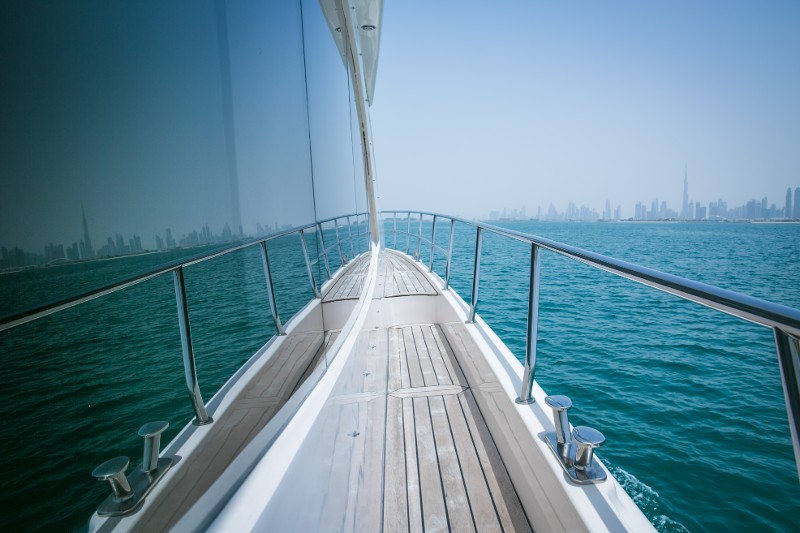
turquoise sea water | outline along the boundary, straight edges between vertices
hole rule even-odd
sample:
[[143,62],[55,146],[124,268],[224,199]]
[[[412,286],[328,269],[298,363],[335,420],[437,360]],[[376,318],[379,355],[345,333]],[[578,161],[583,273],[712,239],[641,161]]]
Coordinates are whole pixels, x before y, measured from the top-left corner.
[[[548,393],[572,397],[571,423],[595,426],[608,437],[600,455],[655,525],[662,531],[794,530],[800,495],[771,332],[546,252],[543,256],[537,380]],[[192,416],[184,385],[172,279],[166,276],[0,334],[2,442],[0,490],[0,530],[80,530],[108,490],[89,476],[93,467],[112,456],[125,454],[137,461],[141,452],[136,430],[146,421],[166,418],[172,425],[165,439],[171,439]],[[516,221],[508,226],[686,277],[800,308],[800,225],[732,224],[537,223]],[[258,249],[249,249],[186,269],[186,281],[200,384],[206,401],[273,333]],[[487,234],[484,242],[478,311],[517,355],[524,352],[529,247]],[[3,312],[40,302],[47,291],[65,295],[174,258],[174,252],[0,275],[0,303]],[[280,312],[285,321],[312,296],[296,234],[271,245],[270,253]],[[469,301],[475,231],[457,224],[452,285]],[[437,226],[437,242],[445,245],[448,223]],[[443,275],[444,255],[437,253],[433,267]],[[395,243],[389,222],[385,241],[390,247]],[[422,260],[429,261],[429,247],[421,246]],[[405,249],[405,236],[400,235],[397,248]],[[429,236],[430,222],[424,223],[422,232]]]

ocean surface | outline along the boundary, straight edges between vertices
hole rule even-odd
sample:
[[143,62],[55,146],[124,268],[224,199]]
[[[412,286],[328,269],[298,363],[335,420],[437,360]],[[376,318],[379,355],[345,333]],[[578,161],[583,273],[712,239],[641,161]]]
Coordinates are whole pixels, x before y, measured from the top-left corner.
[[[660,531],[795,531],[800,491],[771,331],[622,279],[545,251],[542,257],[537,381],[549,393],[572,397],[571,423],[598,428],[608,439],[598,454]],[[89,476],[93,468],[112,456],[126,455],[139,462],[142,445],[135,431],[148,420],[170,420],[164,443],[192,418],[183,376],[172,276],[166,275],[0,334],[0,412],[2,419],[0,465],[0,530],[85,530],[88,519],[109,489]],[[508,222],[503,225],[646,266],[795,307],[800,307],[800,225],[729,223],[568,223]],[[186,268],[186,284],[199,381],[206,403],[245,360],[274,334],[258,247],[250,248]],[[203,250],[194,249],[0,274],[0,315],[60,298]],[[478,312],[520,358],[524,352],[529,246],[485,233],[482,255]],[[269,243],[279,311],[284,322],[312,297],[298,236],[291,235]],[[474,252],[474,229],[457,223],[451,285],[469,302]],[[385,244],[406,250],[406,235],[394,236],[392,222],[386,224]],[[437,224],[436,242],[445,248],[450,223]],[[444,254],[436,251],[433,268],[444,276]],[[419,247],[422,261],[429,262],[429,244]],[[314,271],[319,282],[327,278],[320,263]],[[430,220],[425,220],[422,235],[430,237]],[[410,238],[409,249],[416,250],[416,238]]]

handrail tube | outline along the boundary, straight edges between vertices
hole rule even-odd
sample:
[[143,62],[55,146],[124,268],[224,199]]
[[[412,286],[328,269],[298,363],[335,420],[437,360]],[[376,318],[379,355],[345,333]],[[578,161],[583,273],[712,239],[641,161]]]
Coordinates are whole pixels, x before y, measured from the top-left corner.
[[476,313],[478,296],[480,265],[480,260],[482,244],[482,228],[478,227],[476,231],[476,236],[475,253],[473,275],[472,292],[471,301],[467,323],[474,323]]
[[397,213],[395,212],[393,216],[394,239],[394,248],[397,249]]
[[800,477],[800,338],[774,327],[774,334],[786,408],[794,450],[797,470]]
[[303,253],[307,269],[307,272],[309,279],[315,298],[321,298],[313,273],[306,242],[304,236],[304,230],[300,230],[299,234]]
[[535,377],[537,349],[540,275],[540,258],[539,247],[532,243],[531,248],[527,326],[527,339],[523,373],[520,393],[517,403],[524,404],[529,404],[535,401],[531,393]]
[[205,425],[214,421],[207,414],[200,390],[196,372],[196,363],[193,350],[187,300],[186,297],[183,267],[179,267],[173,271],[173,278],[175,290],[184,368],[185,380],[196,417],[193,423],[197,425]]
[[450,219],[523,242],[536,244],[540,247],[611,273],[754,323],[771,328],[777,327],[800,338],[800,310],[699,282],[694,281],[605,256],[576,247],[559,243],[548,239],[469,220],[433,213],[424,213]]
[[432,225],[431,249],[430,254],[429,272],[433,272],[434,255],[435,249],[435,245],[436,225],[437,217],[438,216],[434,215]]
[[[437,244],[435,244],[435,249],[445,254],[447,253],[447,249],[444,247]],[[421,240],[423,244],[432,244],[432,241],[426,237],[423,236]],[[405,233],[401,231],[397,232],[400,233],[404,234]],[[412,235],[416,240],[416,236],[412,234]]]
[[262,259],[267,287],[270,309],[276,328],[278,335],[282,336],[286,334],[284,330],[279,316],[272,278],[266,242],[262,240],[260,243]]
[[445,273],[444,289],[447,290],[449,287],[449,283],[451,271],[451,263],[453,247],[454,239],[455,222],[452,218],[450,221],[450,230],[449,243],[447,253],[447,257]]
[[[70,308],[86,302],[130,287],[170,272],[180,267],[187,267],[256,245],[263,241],[275,240],[312,227],[314,223],[302,225],[277,232],[265,237],[260,237],[222,249],[205,252],[186,258],[178,259],[150,270],[132,275],[111,283],[79,294],[0,317],[0,332],[7,330]],[[322,220],[323,223],[342,218],[348,218],[353,215],[342,215]]]
[[588,265],[739,318],[773,329],[786,406],[798,473],[800,477],[800,310],[745,295],[622,261],[547,239],[491,225],[433,213],[424,213],[437,217],[450,218],[451,226],[457,221],[476,227],[476,254],[474,267],[473,292],[468,321],[473,323],[476,311],[480,260],[481,231],[486,230],[498,235],[529,243],[532,247],[531,282],[529,293],[528,340],[520,403],[529,398],[535,370],[535,342],[538,307],[538,262],[539,248],[543,248]]

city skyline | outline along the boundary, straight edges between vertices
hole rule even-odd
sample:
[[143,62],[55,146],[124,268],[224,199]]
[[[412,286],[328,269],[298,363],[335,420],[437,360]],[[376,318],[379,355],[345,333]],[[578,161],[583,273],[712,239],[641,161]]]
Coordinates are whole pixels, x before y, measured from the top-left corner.
[[525,204],[519,209],[506,207],[489,211],[487,220],[581,220],[585,221],[600,220],[702,220],[717,219],[740,220],[800,220],[800,186],[789,187],[779,201],[770,201],[769,197],[752,198],[740,205],[736,206],[723,199],[724,194],[704,203],[693,199],[689,191],[688,172],[685,171],[681,206],[676,210],[666,201],[656,197],[648,201],[638,200],[634,205],[627,208],[606,198],[601,209],[595,205],[589,206],[568,200],[565,208],[561,210],[552,202],[548,202],[547,207],[537,203],[534,213],[529,213]]
[[[602,4],[587,2],[549,4],[514,1],[509,10],[488,10],[478,2],[460,3],[456,24],[441,24],[453,17],[447,4],[411,1],[386,4],[377,81],[372,113],[379,187],[386,209],[416,208],[474,218],[498,207],[527,204],[529,215],[535,215],[540,202],[545,213],[551,201],[563,212],[569,201],[603,212],[605,198],[622,207],[624,217],[632,216],[636,201],[664,200],[681,214],[683,173],[687,163],[692,197],[705,205],[722,195],[731,206],[767,196],[781,206],[786,187],[800,181],[800,98],[800,71],[796,68],[800,37],[795,27],[800,13],[800,2],[772,2],[769,9],[747,2],[691,2]],[[475,39],[475,27],[488,34]]]
[[[97,250],[92,243],[90,224],[87,220],[85,207],[81,203],[81,222],[82,238],[67,244],[53,240],[43,246],[43,254],[21,245],[6,246],[0,242],[0,270],[39,266],[58,263],[116,257],[143,253],[163,251],[179,248],[188,248],[205,245],[229,242],[246,237],[240,225],[236,232],[226,222],[219,233],[214,233],[207,222],[199,230],[195,229],[187,233],[183,233],[176,240],[170,227],[165,228],[162,234],[156,233],[153,237],[154,247],[143,247],[141,236],[137,233],[127,239],[122,233],[112,231],[113,238],[110,234]],[[273,226],[265,226],[256,222],[256,235],[260,236],[273,232]],[[286,229],[287,225],[280,226],[276,222],[274,230]]]

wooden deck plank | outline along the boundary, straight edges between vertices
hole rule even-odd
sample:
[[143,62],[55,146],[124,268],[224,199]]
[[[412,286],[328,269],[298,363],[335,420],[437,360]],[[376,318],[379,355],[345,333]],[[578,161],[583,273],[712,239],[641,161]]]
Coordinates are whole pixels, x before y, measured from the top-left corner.
[[465,376],[456,357],[445,330],[451,331],[451,324],[438,324],[432,329],[432,333],[438,347],[443,355],[443,359],[454,382],[454,383],[467,386],[467,381]]
[[428,398],[412,398],[416,431],[417,451],[424,530],[432,532],[448,530],[448,517],[442,489],[442,485],[432,427]]
[[402,398],[388,397],[387,402],[387,422],[385,446],[386,465],[385,465],[383,499],[384,504],[383,523],[383,530],[388,533],[401,532],[405,533],[409,531],[408,511],[409,511],[404,439],[403,416],[403,402]]
[[407,477],[406,482],[408,509],[407,513],[409,524],[409,531],[413,533],[423,532],[422,501],[420,487],[420,472],[417,451],[416,429],[413,399],[402,399],[404,441],[406,472]]
[[502,531],[501,527],[479,458],[465,419],[460,400],[457,396],[452,395],[443,397],[448,417],[468,496],[475,526],[478,531]]
[[465,387],[458,385],[436,385],[428,387],[422,387],[403,389],[399,389],[390,393],[390,396],[401,398],[410,398],[426,396],[443,396],[459,394],[465,390]]
[[385,276],[387,281],[384,287],[383,296],[386,297],[412,295],[434,295],[439,293],[423,271],[424,267],[410,258],[398,252],[386,251],[381,258],[386,264]]
[[397,288],[395,295],[408,294],[409,290],[403,278],[402,272],[396,270],[393,274],[394,281]]
[[388,367],[389,365],[387,390],[390,392],[403,388],[403,367],[402,363],[404,359],[404,350],[402,342],[402,331],[396,328],[389,329],[389,356]]
[[407,367],[409,374],[409,387],[420,387],[425,386],[425,382],[420,364],[419,357],[416,351],[416,348],[411,327],[402,327]]
[[460,402],[487,481],[502,528],[506,531],[532,531],[518,497],[497,449],[479,410],[471,391],[467,391],[459,396]]
[[439,384],[454,384],[451,373],[446,364],[444,350],[436,341],[433,331],[436,326],[432,325],[426,325],[421,327],[421,331],[425,345],[430,356],[434,371]]
[[425,343],[421,328],[421,326],[414,325],[411,329],[416,355],[419,359],[419,363],[424,381],[424,386],[433,386],[439,384],[436,373],[434,369],[428,349]]
[[440,396],[431,396],[429,400],[430,413],[434,439],[447,512],[449,529],[456,531],[474,531],[475,529],[466,489],[464,485],[464,479],[453,439],[447,414],[445,410],[444,398]]
[[364,279],[364,273],[369,264],[369,260],[368,256],[364,255],[344,266],[342,272],[338,275],[333,283],[327,290],[323,296],[323,302],[329,302],[333,301],[358,298],[360,294]]

